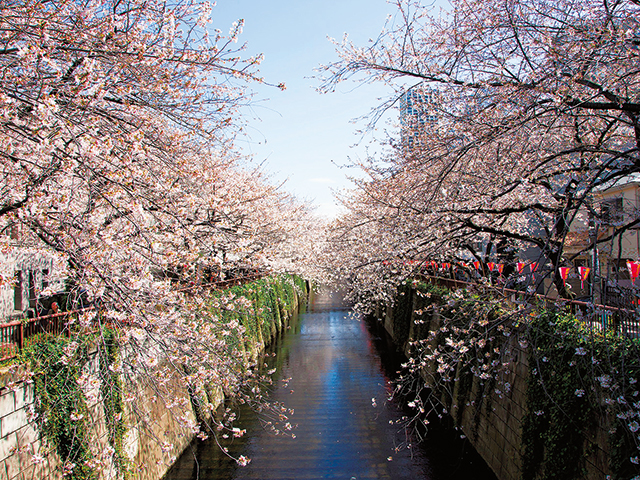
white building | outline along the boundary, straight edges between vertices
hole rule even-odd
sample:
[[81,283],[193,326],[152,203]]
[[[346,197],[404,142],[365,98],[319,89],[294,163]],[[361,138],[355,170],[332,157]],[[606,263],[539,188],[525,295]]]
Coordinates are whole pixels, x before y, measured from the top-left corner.
[[18,236],[15,229],[9,234],[2,237],[0,244],[0,322],[24,317],[28,308],[35,308],[37,299],[44,290],[56,292],[64,290],[64,279],[60,276],[62,264],[58,256],[54,253],[42,248],[23,246],[18,243]]

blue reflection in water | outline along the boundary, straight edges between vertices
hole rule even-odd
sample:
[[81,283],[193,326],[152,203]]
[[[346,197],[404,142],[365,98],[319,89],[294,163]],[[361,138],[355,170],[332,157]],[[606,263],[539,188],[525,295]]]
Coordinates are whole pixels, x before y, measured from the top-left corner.
[[[327,478],[354,479],[432,479],[457,478],[449,475],[434,475],[428,451],[421,449],[395,451],[395,447],[409,440],[397,423],[404,412],[394,403],[386,400],[390,387],[381,367],[380,357],[372,345],[372,335],[361,320],[352,316],[324,292],[311,306],[309,313],[300,315],[299,322],[278,346],[278,358],[269,360],[281,365],[274,377],[277,386],[270,398],[296,410],[290,420],[295,426],[295,439],[285,436],[275,436],[263,430],[252,411],[240,410],[238,427],[247,429],[247,437],[234,440],[227,445],[233,456],[246,455],[252,463],[242,468],[222,454],[214,441],[196,443],[177,462],[167,476],[166,480],[219,479],[322,479]],[[289,383],[281,381],[290,377]]]

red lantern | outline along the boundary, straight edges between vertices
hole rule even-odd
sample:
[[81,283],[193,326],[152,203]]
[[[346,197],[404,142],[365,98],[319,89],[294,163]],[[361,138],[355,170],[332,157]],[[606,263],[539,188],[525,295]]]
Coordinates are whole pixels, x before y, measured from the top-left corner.
[[504,264],[498,263],[495,264],[495,268],[499,273],[501,276],[504,268]]
[[517,262],[517,270],[518,274],[522,274],[526,265],[524,262]]
[[627,267],[633,284],[638,277],[640,274],[640,262],[631,261],[627,261]]
[[566,285],[566,281],[570,267],[559,267],[559,272],[561,277],[563,281],[563,284]]
[[584,282],[588,277],[590,272],[590,268],[582,266],[578,267],[581,283],[581,289],[585,290],[584,289]]
[[489,269],[489,271],[493,272],[496,265],[494,262],[488,262],[487,265]]
[[476,270],[480,270],[481,266],[481,262],[479,261],[475,261],[473,262],[473,266],[474,266]]

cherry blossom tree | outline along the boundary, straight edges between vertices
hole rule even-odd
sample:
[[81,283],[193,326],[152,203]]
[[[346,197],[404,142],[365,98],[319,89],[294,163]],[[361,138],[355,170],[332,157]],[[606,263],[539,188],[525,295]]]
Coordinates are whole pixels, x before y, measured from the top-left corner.
[[[497,260],[483,255],[492,243],[516,251],[537,250],[537,282],[552,277],[559,294],[568,296],[558,270],[570,257],[564,252],[568,232],[585,211],[594,221],[589,250],[638,225],[638,214],[621,217],[606,236],[597,236],[598,225],[606,219],[594,198],[607,187],[640,170],[638,37],[640,5],[636,0],[497,0],[451,0],[449,11],[437,12],[428,1],[396,0],[397,11],[378,38],[361,47],[345,40],[336,44],[340,60],[323,68],[324,80],[321,90],[329,92],[342,81],[378,82],[388,86],[391,95],[371,112],[371,128],[388,113],[405,115],[392,129],[386,154],[356,162],[365,175],[343,201],[349,212],[334,223],[329,244],[330,268],[352,278],[352,296],[363,310],[371,312],[376,305],[396,305],[389,319],[409,357],[395,391],[414,393],[420,376],[427,382],[410,403],[418,419],[433,406],[439,415],[445,406],[455,419],[461,408],[480,409],[480,396],[463,406],[454,395],[470,379],[485,387],[482,397],[507,395],[511,386],[505,375],[513,371],[513,346],[525,349],[531,366],[529,384],[540,387],[527,401],[530,424],[522,432],[536,443],[540,436],[530,428],[536,417],[577,430],[570,417],[587,392],[601,392],[615,385],[636,385],[636,369],[616,367],[615,362],[636,366],[638,359],[632,339],[608,331],[606,336],[595,326],[564,311],[563,307],[540,309],[525,300],[513,305],[491,286],[448,291],[410,279],[397,289],[417,265],[429,260]],[[637,474],[637,422],[615,423],[605,428],[626,438],[624,453],[609,462],[630,477]],[[542,337],[555,349],[570,337],[565,328],[577,334],[567,357],[552,357],[542,349]],[[545,474],[555,475],[568,464],[565,448]],[[620,396],[619,403],[605,396],[589,403],[626,408],[632,403]],[[637,403],[627,412],[600,414],[600,418],[635,419]],[[580,377],[605,387],[575,388],[573,378]],[[590,373],[596,365],[607,373],[577,374],[581,357]],[[535,407],[537,401],[563,410],[550,421],[549,410]],[[586,352],[618,350],[604,361]],[[540,476],[539,465],[525,467],[523,476]],[[398,334],[394,322],[405,317],[407,330]],[[546,445],[539,450],[546,461],[555,446]],[[555,378],[542,378],[540,372],[547,367]],[[568,395],[554,394],[553,384]],[[568,444],[582,445],[582,437]]]
[[[399,128],[400,138],[391,139],[389,155],[359,163],[370,180],[357,184],[369,204],[375,203],[378,208],[359,211],[381,227],[409,233],[399,250],[390,250],[388,257],[457,257],[464,251],[478,258],[477,241],[508,241],[520,249],[535,248],[550,265],[546,275],[552,276],[559,291],[566,294],[557,269],[564,262],[563,247],[570,225],[582,209],[597,219],[601,214],[591,201],[593,192],[638,170],[639,133],[638,124],[638,7],[637,1],[556,1],[526,0],[514,2],[452,1],[450,11],[439,12],[415,0],[398,0],[396,16],[391,18],[379,38],[362,48],[345,40],[337,45],[340,60],[324,67],[323,91],[330,91],[340,82],[352,79],[363,82],[381,82],[389,86],[392,95],[372,112],[373,124],[390,108],[400,105],[406,92],[414,91],[428,99],[422,105],[432,119],[419,121],[409,133],[406,125]],[[637,225],[637,218],[616,226],[614,235]]]
[[[244,335],[239,323],[222,323],[200,290],[181,291],[181,285],[202,283],[203,269],[210,268],[219,280],[232,269],[279,271],[295,269],[296,245],[307,244],[313,215],[309,208],[272,183],[266,174],[237,152],[233,141],[243,128],[238,109],[251,100],[247,88],[252,82],[264,82],[257,69],[262,57],[246,57],[238,41],[243,21],[234,24],[227,35],[211,26],[211,4],[192,0],[59,1],[19,0],[0,4],[0,232],[20,232],[19,239],[2,236],[2,251],[30,247],[56,252],[66,269],[54,273],[65,278],[69,295],[90,302],[97,310],[83,314],[74,326],[67,360],[97,332],[99,351],[108,351],[107,326],[118,327],[118,339],[126,355],[118,372],[151,386],[166,403],[176,403],[162,381],[176,375],[194,392],[215,381],[231,393],[237,391],[249,376],[247,368],[252,359],[244,353],[230,348],[225,338]],[[219,308],[250,308],[245,298],[224,297],[217,303]],[[136,392],[121,391],[132,411],[136,412]]]

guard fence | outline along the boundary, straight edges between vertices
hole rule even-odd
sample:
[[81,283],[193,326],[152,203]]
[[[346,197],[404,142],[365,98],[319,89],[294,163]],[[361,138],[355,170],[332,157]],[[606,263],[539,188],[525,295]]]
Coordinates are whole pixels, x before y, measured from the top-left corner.
[[577,300],[565,299],[496,286],[492,287],[487,285],[449,278],[434,276],[421,276],[425,281],[452,289],[468,288],[483,289],[490,288],[515,302],[544,302],[546,307],[553,308],[561,306],[567,309],[593,330],[602,331],[615,331],[632,338],[640,338],[640,314],[636,308],[626,308],[609,305],[603,305]]
[[[26,318],[0,323],[0,361],[8,360],[16,357],[24,347],[28,345],[29,339],[38,334],[47,333],[55,335],[65,335],[70,336],[73,326],[73,319],[84,313],[96,310],[94,306],[90,307],[48,315],[44,315],[33,318]],[[241,277],[233,278],[205,284],[197,284],[180,288],[177,290],[188,295],[207,291],[224,289],[258,280],[266,275],[261,272]]]

